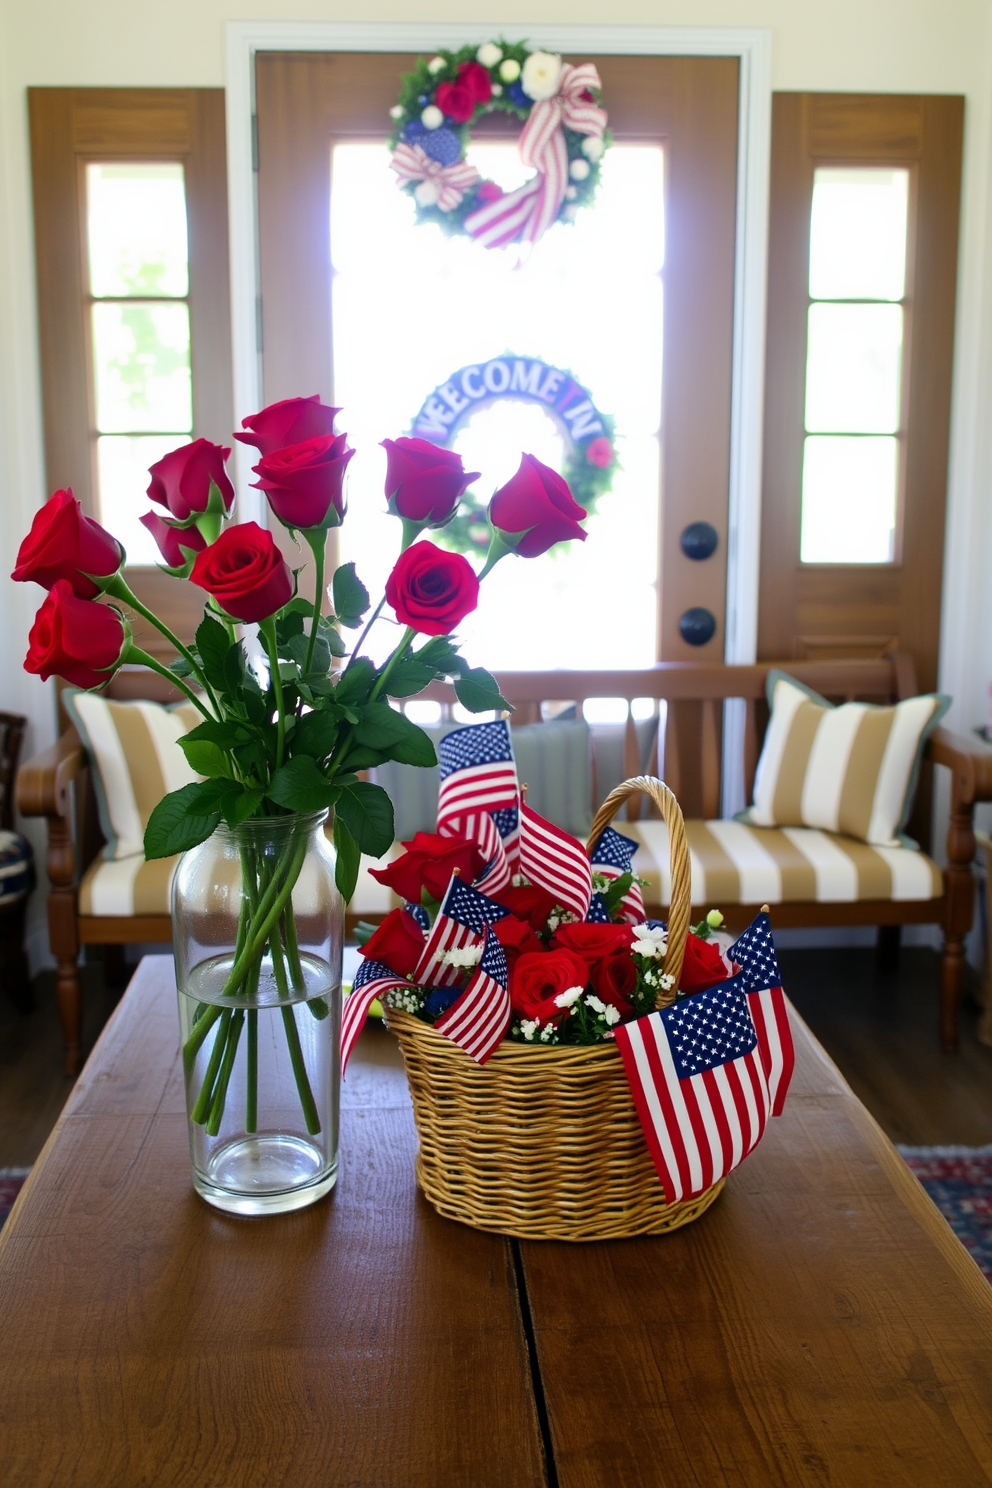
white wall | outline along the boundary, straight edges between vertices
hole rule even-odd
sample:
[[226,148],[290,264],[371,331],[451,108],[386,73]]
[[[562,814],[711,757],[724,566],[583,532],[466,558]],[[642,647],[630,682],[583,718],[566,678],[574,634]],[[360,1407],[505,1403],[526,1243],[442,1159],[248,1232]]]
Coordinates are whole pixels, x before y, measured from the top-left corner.
[[[19,540],[45,496],[36,344],[26,100],[28,86],[223,86],[227,19],[291,19],[484,21],[495,13],[492,31],[519,37],[536,23],[767,26],[773,29],[773,86],[793,90],[962,93],[966,98],[966,140],[941,685],[956,696],[952,720],[963,729],[985,717],[987,683],[992,676],[992,444],[989,427],[992,398],[992,0],[835,0],[828,5],[808,0],[614,0],[607,10],[589,0],[436,1],[428,13],[396,1],[345,5],[300,0],[172,0],[168,6],[135,0],[0,0],[0,562],[8,572]],[[53,732],[51,691],[19,669],[27,631],[40,594],[0,581],[0,707],[20,709],[33,719],[29,750],[48,743]]]

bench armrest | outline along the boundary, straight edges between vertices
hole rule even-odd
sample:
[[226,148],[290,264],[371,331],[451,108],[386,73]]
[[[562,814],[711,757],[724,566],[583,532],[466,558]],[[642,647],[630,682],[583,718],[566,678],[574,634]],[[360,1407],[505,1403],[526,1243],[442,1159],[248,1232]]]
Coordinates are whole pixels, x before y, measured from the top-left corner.
[[24,816],[65,817],[68,809],[68,789],[70,782],[78,776],[86,764],[86,752],[76,729],[71,728],[51,747],[21,765],[17,778],[17,802],[19,810]]
[[992,748],[982,743],[938,726],[928,739],[926,754],[934,763],[947,767],[952,774],[952,796],[955,807],[971,806],[977,802],[992,800]]

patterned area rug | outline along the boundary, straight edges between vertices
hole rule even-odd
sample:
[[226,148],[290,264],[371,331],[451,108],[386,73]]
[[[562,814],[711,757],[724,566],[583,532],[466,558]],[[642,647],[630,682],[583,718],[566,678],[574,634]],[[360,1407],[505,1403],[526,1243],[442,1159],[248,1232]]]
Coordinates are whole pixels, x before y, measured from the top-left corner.
[[26,1168],[9,1168],[0,1168],[0,1225],[2,1225],[10,1211],[24,1181],[30,1170]]
[[974,1147],[952,1146],[917,1147],[900,1146],[898,1150],[940,1211],[988,1279],[992,1282],[992,1146]]

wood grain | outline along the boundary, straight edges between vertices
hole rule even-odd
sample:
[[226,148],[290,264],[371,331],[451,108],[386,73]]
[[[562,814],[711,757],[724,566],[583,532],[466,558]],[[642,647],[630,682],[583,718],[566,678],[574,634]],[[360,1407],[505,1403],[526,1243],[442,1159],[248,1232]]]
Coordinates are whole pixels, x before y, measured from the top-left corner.
[[799,1066],[786,1109],[701,1222],[664,1240],[584,1246],[579,1258],[566,1245],[521,1243],[524,1272],[561,1488],[622,1483],[625,1488],[680,1488],[684,1485],[834,1485],[869,1488],[912,1483],[958,1488],[992,1482],[992,1290],[906,1167],[801,1022],[794,1018]]
[[149,1483],[207,1488],[276,1483],[382,1485],[541,1485],[546,1477],[507,1243],[442,1221],[414,1191],[415,1140],[405,1083],[392,1042],[381,1030],[367,1036],[346,1082],[343,1123],[344,1170],[337,1195],[305,1211],[263,1221],[234,1220],[207,1207],[191,1191],[171,961],[153,957],[144,963],[103,1036],[0,1238],[0,1416],[5,1488]]

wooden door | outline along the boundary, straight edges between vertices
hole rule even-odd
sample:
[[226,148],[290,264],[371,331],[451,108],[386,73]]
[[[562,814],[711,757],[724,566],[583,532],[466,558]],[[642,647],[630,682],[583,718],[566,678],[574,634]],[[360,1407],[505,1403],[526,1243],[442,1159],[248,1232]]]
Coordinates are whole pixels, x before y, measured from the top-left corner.
[[[963,109],[962,98],[776,94],[773,105],[773,125],[759,635],[759,659],[877,656],[898,649],[913,654],[921,689],[936,686],[938,656],[952,365]],[[891,561],[874,563],[803,563],[799,554],[806,410],[807,329],[810,306],[810,223],[815,169],[821,166],[894,166],[908,170],[909,197],[899,427],[898,505]]]
[[[724,645],[737,157],[738,63],[734,58],[596,57],[611,129],[618,141],[663,141],[666,148],[666,244],[662,445],[662,512],[657,654],[660,659],[722,658]],[[329,274],[330,150],[336,139],[387,139],[389,109],[414,58],[397,54],[261,54],[257,58],[258,186],[265,401],[316,391],[334,402]],[[684,528],[697,520],[711,523],[719,536],[715,553],[703,562],[688,558],[679,544]],[[680,622],[687,609],[709,609],[717,622],[712,637],[701,646],[688,645],[680,633]]]

